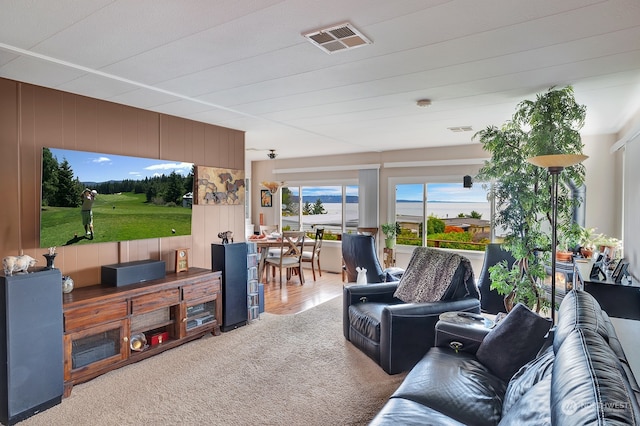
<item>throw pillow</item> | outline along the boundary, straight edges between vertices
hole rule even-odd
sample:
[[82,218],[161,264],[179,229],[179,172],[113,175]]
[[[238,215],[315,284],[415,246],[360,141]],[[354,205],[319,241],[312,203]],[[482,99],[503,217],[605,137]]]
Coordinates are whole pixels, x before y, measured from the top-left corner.
[[[451,285],[461,285],[454,278],[462,278],[464,286],[469,280],[473,281],[473,272],[468,259],[455,253],[424,247],[417,247],[414,252],[394,294],[395,297],[407,303],[437,302],[443,299]],[[462,266],[464,270],[462,274],[456,274],[457,269]]]
[[497,376],[506,382],[525,364],[534,358],[544,343],[545,337],[551,326],[551,321],[538,315],[519,302],[505,318],[496,325],[487,335],[481,344],[476,354],[477,359],[487,367]]

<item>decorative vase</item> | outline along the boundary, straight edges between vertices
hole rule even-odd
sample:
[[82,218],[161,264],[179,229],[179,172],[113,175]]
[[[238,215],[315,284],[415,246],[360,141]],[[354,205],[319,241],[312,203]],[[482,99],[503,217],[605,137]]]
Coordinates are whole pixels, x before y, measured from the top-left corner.
[[56,258],[57,253],[51,254],[50,254],[47,253],[42,255],[46,258],[47,263],[46,265],[46,269],[55,269],[54,262],[55,256]]
[[395,247],[396,243],[396,239],[395,237],[391,237],[389,238],[385,238],[385,247],[391,249],[392,249]]
[[69,293],[73,290],[74,286],[74,282],[72,278],[69,276],[63,276],[62,279],[62,289],[63,293]]

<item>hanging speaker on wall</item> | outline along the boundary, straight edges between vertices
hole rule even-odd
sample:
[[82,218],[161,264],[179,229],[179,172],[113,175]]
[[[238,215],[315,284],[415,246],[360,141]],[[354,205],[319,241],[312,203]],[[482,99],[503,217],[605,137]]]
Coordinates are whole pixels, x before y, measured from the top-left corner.
[[472,181],[472,177],[468,175],[467,175],[463,177],[463,184],[464,188],[471,188],[473,183]]

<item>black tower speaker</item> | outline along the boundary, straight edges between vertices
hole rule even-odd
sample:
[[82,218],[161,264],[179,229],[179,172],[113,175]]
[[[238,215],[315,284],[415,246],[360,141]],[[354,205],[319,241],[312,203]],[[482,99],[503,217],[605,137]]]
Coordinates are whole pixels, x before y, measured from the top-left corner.
[[5,424],[12,425],[61,402],[63,392],[63,325],[62,302],[62,280],[60,270],[53,269],[5,277],[0,275],[0,421]]
[[247,265],[247,244],[243,242],[239,243],[223,244],[212,244],[212,271],[222,271],[222,323],[221,330],[226,332],[247,324],[248,319],[247,296],[247,282],[248,278]]

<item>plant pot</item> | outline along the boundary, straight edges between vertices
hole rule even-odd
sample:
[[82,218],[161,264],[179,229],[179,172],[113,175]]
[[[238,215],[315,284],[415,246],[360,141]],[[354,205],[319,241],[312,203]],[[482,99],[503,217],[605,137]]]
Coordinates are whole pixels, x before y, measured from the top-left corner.
[[573,256],[573,252],[569,251],[559,251],[557,252],[556,253],[556,260],[562,262],[569,262],[571,261]]
[[589,259],[592,257],[593,253],[593,249],[585,248],[584,247],[580,249],[580,253],[584,258]]
[[606,250],[607,256],[610,260],[611,259],[613,258],[616,251],[616,247],[615,246],[605,245],[600,245],[599,248],[599,252],[604,255]]
[[396,243],[396,238],[394,237],[390,237],[392,238],[386,238],[385,241],[385,247],[391,249],[392,249],[395,247]]

